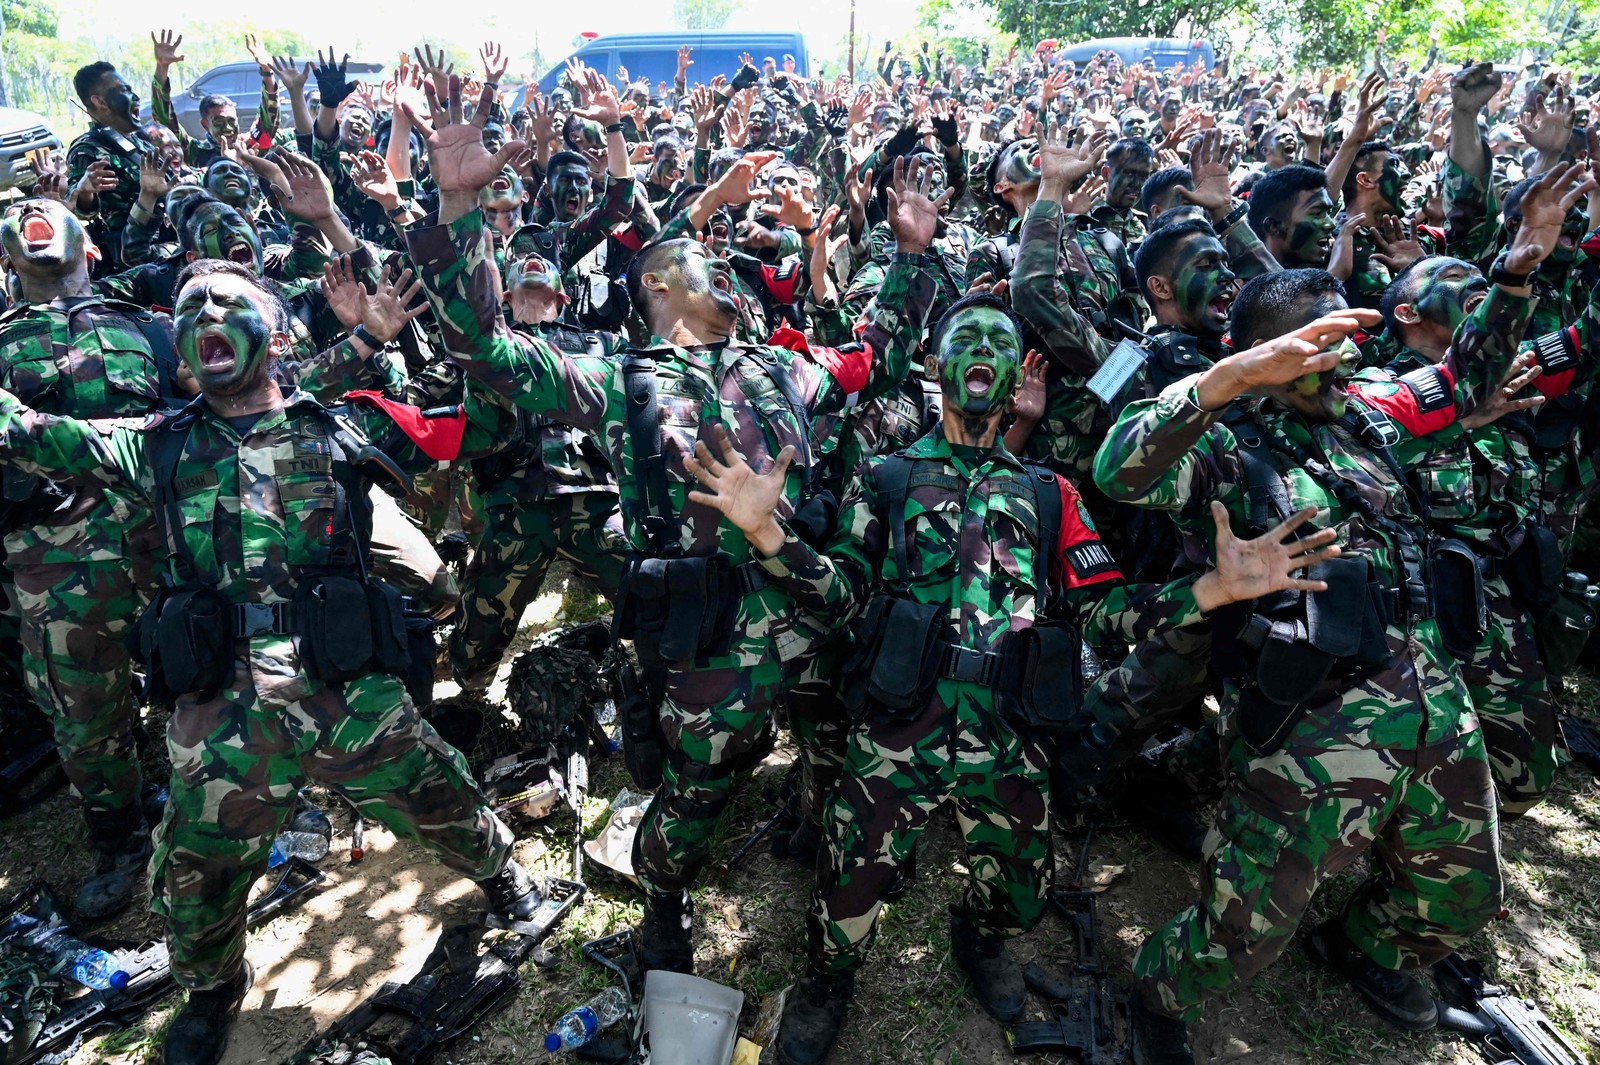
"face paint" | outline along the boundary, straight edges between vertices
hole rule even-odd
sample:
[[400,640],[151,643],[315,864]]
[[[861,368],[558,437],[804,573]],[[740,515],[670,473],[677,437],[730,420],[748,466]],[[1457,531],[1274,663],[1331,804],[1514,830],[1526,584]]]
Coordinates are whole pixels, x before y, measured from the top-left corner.
[[1413,306],[1423,320],[1445,327],[1452,335],[1464,320],[1488,297],[1488,282],[1476,267],[1457,259],[1442,257],[1421,267],[1423,274],[1416,291]]
[[658,153],[653,167],[652,179],[656,185],[669,186],[684,176],[684,170],[679,152],[673,148],[663,148]]
[[1126,210],[1137,203],[1145,181],[1150,175],[1150,163],[1144,160],[1130,161],[1111,167],[1108,182],[1107,201],[1110,206]]
[[506,166],[488,185],[479,190],[478,201],[486,210],[511,211],[521,206],[525,199],[525,191],[521,179],[510,166]]
[[265,294],[248,281],[230,274],[209,274],[191,280],[179,294],[173,316],[176,344],[180,355],[204,393],[226,396],[242,393],[262,383],[268,366],[272,336],[276,330],[276,314]]
[[240,130],[236,111],[232,108],[220,108],[207,119],[207,129],[215,143],[220,143],[225,139],[236,139]]
[[1161,108],[1161,112],[1163,119],[1176,119],[1181,111],[1181,99],[1177,97],[1172,97],[1163,101]]
[[342,120],[340,126],[340,138],[342,146],[352,149],[358,148],[364,145],[373,128],[372,116],[365,108],[357,106],[350,109]]
[[727,254],[731,247],[731,239],[734,228],[731,213],[724,207],[713,214],[708,226],[707,244],[714,254],[721,256]]
[[236,208],[242,207],[249,199],[251,187],[250,176],[243,166],[228,159],[221,159],[210,165],[205,174],[205,189],[220,200]]
[[58,278],[87,263],[88,236],[80,220],[60,202],[52,199],[26,199],[10,204],[0,216],[0,246],[13,269],[22,277]]
[[111,115],[124,121],[131,125],[137,121],[140,100],[138,95],[119,75],[113,74],[114,81],[107,83],[100,94],[108,111]]
[[1005,182],[1015,188],[1026,190],[1036,186],[1040,180],[1038,142],[1031,137],[1017,142],[1007,148],[997,168],[998,182]]
[[262,252],[259,238],[253,229],[236,210],[224,204],[205,203],[194,209],[187,219],[187,248],[194,251],[198,258],[216,258],[234,262],[259,274],[262,263]]
[[670,272],[677,284],[668,284],[673,298],[687,301],[689,305],[684,310],[694,309],[696,304],[710,303],[710,309],[723,316],[729,323],[737,316],[738,307],[731,270],[727,262],[714,254],[702,243],[691,241],[682,246],[673,259]]
[[561,274],[554,264],[540,255],[531,254],[521,259],[509,259],[506,265],[506,289],[514,289],[524,287],[541,287],[559,294],[563,291]]
[[182,200],[201,191],[201,187],[190,184],[180,184],[173,187],[167,194],[164,200],[165,213],[168,218],[174,217],[176,206]]
[[1301,140],[1299,134],[1291,127],[1280,127],[1272,142],[1272,152],[1284,163],[1292,163],[1301,157],[1303,153]]
[[561,165],[550,179],[551,201],[556,221],[567,222],[576,220],[587,207],[593,191],[588,167],[574,163]]
[[[942,334],[935,354],[941,391],[945,398],[970,419],[979,423],[1004,410],[1020,381],[1022,359],[1020,335],[1014,322],[1003,312],[990,307],[972,307],[959,312]],[[982,431],[969,422],[969,430]]]
[[1579,253],[1579,246],[1587,234],[1588,224],[1584,211],[1575,205],[1565,217],[1556,246],[1552,252],[1551,259],[1558,264],[1568,265],[1576,261]]
[[1333,204],[1326,188],[1320,188],[1299,194],[1285,226],[1287,233],[1284,251],[1278,258],[1285,268],[1323,267],[1327,264],[1337,229]]
[[1387,156],[1377,184],[1377,190],[1384,204],[1396,213],[1402,209],[1402,193],[1410,177],[1410,173],[1398,156],[1392,153]]
[[1133,139],[1144,139],[1149,129],[1149,118],[1141,112],[1128,114],[1122,121],[1122,131],[1124,136]]
[[1347,382],[1353,377],[1360,364],[1360,351],[1350,338],[1344,338],[1331,350],[1340,353],[1340,362],[1332,370],[1306,374],[1296,379],[1285,388],[1285,403],[1313,422],[1332,422],[1344,416],[1348,401]]
[[1217,238],[1202,233],[1188,237],[1180,249],[1171,279],[1180,327],[1200,338],[1220,339],[1227,329],[1237,278],[1230,268],[1226,250]]

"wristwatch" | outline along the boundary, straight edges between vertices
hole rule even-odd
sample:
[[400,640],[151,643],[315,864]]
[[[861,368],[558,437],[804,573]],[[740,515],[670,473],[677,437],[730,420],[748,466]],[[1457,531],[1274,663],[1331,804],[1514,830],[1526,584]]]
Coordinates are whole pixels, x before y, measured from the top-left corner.
[[401,199],[394,208],[385,213],[391,219],[396,219],[401,215],[410,212],[420,212],[420,207],[414,199],[407,197]]

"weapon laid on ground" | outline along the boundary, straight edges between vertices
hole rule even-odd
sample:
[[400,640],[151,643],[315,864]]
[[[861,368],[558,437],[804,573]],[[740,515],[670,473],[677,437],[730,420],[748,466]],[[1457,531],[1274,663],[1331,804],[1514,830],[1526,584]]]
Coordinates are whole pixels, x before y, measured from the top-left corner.
[[1062,977],[1033,962],[1024,967],[1024,979],[1029,989],[1050,1001],[1054,1015],[1050,1020],[1018,1023],[1007,1030],[1007,1041],[1014,1053],[1075,1051],[1085,1065],[1120,1065],[1128,1060],[1128,994],[1109,977],[1099,953],[1095,893],[1082,887],[1089,847],[1097,827],[1091,822],[1081,848],[1070,888],[1053,889],[1048,901],[1069,923],[1076,938],[1077,960],[1068,976]]
[[1566,712],[1560,719],[1560,727],[1568,749],[1574,758],[1588,768],[1593,775],[1600,776],[1600,732],[1593,723]]
[[1490,1059],[1498,1065],[1583,1065],[1583,1058],[1534,1001],[1514,996],[1504,987],[1490,982],[1480,962],[1453,953],[1434,966],[1434,976],[1442,999],[1439,1003],[1439,1025],[1479,1038]]

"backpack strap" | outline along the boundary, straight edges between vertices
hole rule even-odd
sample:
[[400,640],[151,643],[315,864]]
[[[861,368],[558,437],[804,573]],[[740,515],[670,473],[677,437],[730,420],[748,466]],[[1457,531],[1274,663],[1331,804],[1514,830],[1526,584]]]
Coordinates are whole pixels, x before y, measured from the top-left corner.
[[1246,477],[1251,523],[1258,535],[1291,516],[1293,512],[1277,459],[1267,441],[1265,432],[1258,423],[1251,421],[1231,426],[1237,445],[1239,457]]
[[1062,530],[1065,499],[1055,472],[1045,467],[1031,465],[1026,467],[1029,474],[1028,480],[1033,489],[1039,541],[1035,574],[1036,590],[1035,611],[1042,614],[1050,594],[1049,576]]
[[128,314],[148,345],[158,373],[158,394],[165,398],[174,398],[184,396],[177,386],[178,360],[171,332],[163,328],[152,313],[141,309],[136,311],[129,310]]
[[874,473],[879,496],[883,503],[883,515],[889,526],[892,553],[899,579],[904,580],[908,570],[908,561],[905,526],[905,512],[913,461],[901,454],[895,454],[887,457],[876,466]]
[[666,475],[665,459],[661,450],[660,413],[654,362],[636,355],[627,355],[622,364],[626,397],[625,418],[632,451],[633,468],[639,484],[643,512],[640,519],[651,552],[659,558],[677,554],[680,548],[678,518],[671,501]]
[[154,480],[154,515],[168,552],[169,575],[174,588],[196,581],[200,574],[193,554],[183,537],[184,522],[177,505],[176,476],[177,468],[199,414],[199,397],[143,434],[143,439]]

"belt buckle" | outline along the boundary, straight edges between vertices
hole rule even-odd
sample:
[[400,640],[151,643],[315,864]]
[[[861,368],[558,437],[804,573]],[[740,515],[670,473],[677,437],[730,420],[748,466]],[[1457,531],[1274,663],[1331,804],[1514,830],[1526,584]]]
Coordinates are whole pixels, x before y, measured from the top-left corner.
[[256,602],[250,602],[238,605],[240,616],[240,630],[239,636],[248,638],[270,633],[274,630],[277,617],[276,605]]

